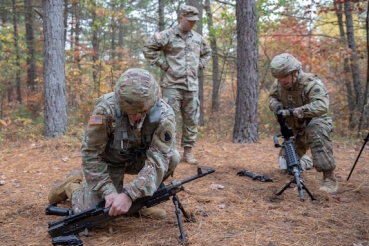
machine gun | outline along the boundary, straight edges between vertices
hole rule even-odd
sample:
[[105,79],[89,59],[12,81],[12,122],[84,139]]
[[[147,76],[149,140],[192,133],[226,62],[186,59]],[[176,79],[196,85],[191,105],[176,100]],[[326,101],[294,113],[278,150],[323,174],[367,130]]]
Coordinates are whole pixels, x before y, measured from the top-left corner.
[[197,174],[181,181],[173,181],[168,185],[161,184],[156,192],[152,196],[140,198],[133,202],[128,212],[124,214],[116,216],[110,216],[109,213],[110,208],[105,208],[105,202],[104,200],[92,207],[84,211],[74,214],[72,210],[59,207],[55,204],[52,204],[47,207],[45,213],[48,215],[52,215],[67,216],[57,221],[52,221],[48,223],[48,233],[53,237],[52,242],[53,245],[77,245],[82,246],[83,244],[82,240],[78,238],[78,233],[84,231],[86,237],[88,234],[88,230],[97,225],[100,225],[122,216],[131,216],[145,206],[147,207],[151,207],[161,203],[167,201],[172,197],[175,208],[180,234],[179,238],[182,242],[187,242],[186,235],[184,232],[180,215],[180,210],[187,221],[191,222],[192,218],[187,214],[179,200],[177,193],[184,190],[183,184],[197,179],[216,171],[212,168],[211,168],[203,172],[200,167],[198,167]]
[[[277,113],[276,116],[280,125],[281,134],[273,136],[274,144],[275,148],[284,148],[286,154],[285,158],[287,163],[288,171],[293,174],[294,177],[284,186],[282,190],[275,195],[280,195],[288,188],[294,188],[290,185],[295,182],[299,195],[301,201],[305,200],[303,192],[304,188],[312,200],[317,200],[313,196],[300,178],[300,172],[301,168],[300,161],[295,150],[293,142],[294,140],[294,136],[291,128],[287,124],[282,114],[283,113]],[[280,137],[284,138],[284,143],[281,145],[279,144],[278,139]]]

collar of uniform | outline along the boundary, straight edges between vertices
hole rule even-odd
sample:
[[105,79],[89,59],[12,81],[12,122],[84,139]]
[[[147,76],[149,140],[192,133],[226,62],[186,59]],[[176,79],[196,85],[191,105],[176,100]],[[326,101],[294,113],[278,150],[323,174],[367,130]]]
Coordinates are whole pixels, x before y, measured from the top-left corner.
[[[181,28],[180,30],[179,25],[177,25],[174,29],[175,34],[181,36],[182,33],[183,35],[183,31],[181,31]],[[192,36],[193,34],[192,35],[192,31],[191,29],[188,33],[187,31],[187,35]]]
[[145,116],[140,119],[141,120],[136,121],[130,120],[132,119],[128,117],[129,119],[130,125],[133,126],[134,129],[136,130],[140,130],[142,128],[144,120],[145,120],[146,116],[146,113]]

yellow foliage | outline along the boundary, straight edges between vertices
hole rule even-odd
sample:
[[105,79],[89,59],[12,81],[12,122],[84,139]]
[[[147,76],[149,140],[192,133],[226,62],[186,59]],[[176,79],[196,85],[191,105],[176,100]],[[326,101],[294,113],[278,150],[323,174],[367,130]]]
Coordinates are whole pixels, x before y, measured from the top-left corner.
[[6,122],[5,121],[0,119],[0,127],[4,127],[7,126]]

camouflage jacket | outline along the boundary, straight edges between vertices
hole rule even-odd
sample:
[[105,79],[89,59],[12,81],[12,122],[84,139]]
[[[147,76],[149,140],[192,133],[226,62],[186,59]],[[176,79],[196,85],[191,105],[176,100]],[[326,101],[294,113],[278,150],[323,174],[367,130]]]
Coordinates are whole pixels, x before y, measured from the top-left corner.
[[[116,191],[108,172],[108,165],[112,165],[107,155],[107,144],[114,138],[115,128],[115,114],[114,105],[116,100],[113,92],[104,95],[97,99],[95,106],[92,112],[83,138],[81,150],[82,150],[82,167],[88,186],[99,193],[102,198],[109,194]],[[175,150],[175,116],[172,108],[161,99],[159,99],[161,104],[161,114],[158,128],[154,131],[153,138],[149,147],[146,152],[147,158],[144,162],[143,166],[134,180],[125,186],[131,197],[134,200],[141,197],[150,196],[156,191],[168,169],[170,159]]]
[[325,86],[321,80],[315,75],[307,73],[300,71],[298,79],[293,85],[291,89],[284,89],[282,85],[276,79],[271,87],[269,94],[269,107],[272,112],[277,113],[278,109],[284,109],[302,107],[304,115],[303,118],[326,117],[328,112],[329,106],[329,98],[327,90]]
[[[192,30],[188,33],[186,38],[182,37],[178,26],[174,26],[150,37],[144,46],[143,53],[151,65],[156,65],[166,72],[161,83],[161,87],[168,88],[175,88],[190,91],[198,91],[198,71],[205,68],[212,56],[212,51],[202,36],[196,32]],[[159,51],[162,51],[163,56],[160,55]]]

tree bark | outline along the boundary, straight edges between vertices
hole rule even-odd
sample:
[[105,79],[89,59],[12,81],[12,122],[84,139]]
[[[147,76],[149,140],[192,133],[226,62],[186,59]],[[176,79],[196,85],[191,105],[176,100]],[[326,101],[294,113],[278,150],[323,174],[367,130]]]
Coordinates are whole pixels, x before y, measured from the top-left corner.
[[[198,73],[199,89],[198,94],[200,103],[200,107],[199,126],[204,126],[204,107],[203,109],[204,101],[204,89],[203,91],[204,83],[204,71],[199,69]],[[193,6],[197,8],[199,12],[199,17],[200,21],[198,21],[196,30],[201,36],[203,32],[203,30],[202,32],[203,26],[202,20],[203,12],[203,1],[201,0],[187,0],[187,4]]]
[[369,129],[369,101],[368,103],[369,95],[369,1],[367,4],[366,27],[366,31],[367,51],[368,51],[367,58],[367,69],[366,86],[364,96],[364,107],[362,108],[361,117],[359,122],[358,131],[359,135],[361,133],[362,129]]
[[15,54],[16,58],[15,65],[16,72],[15,73],[16,86],[17,94],[17,99],[20,104],[22,104],[21,84],[20,73],[20,54],[19,47],[18,22],[18,14],[16,8],[16,1],[14,0],[12,1],[13,5],[13,15],[14,41]]
[[35,42],[33,24],[33,0],[24,0],[25,10],[25,18],[26,38],[26,42],[28,51],[28,55],[26,59],[27,67],[27,75],[26,82],[28,89],[32,92],[37,92],[36,81],[35,83],[36,75],[36,61]]
[[233,142],[238,143],[251,143],[259,140],[258,133],[258,118],[257,114],[258,102],[258,89],[257,85],[258,77],[258,49],[256,7],[255,0],[237,0],[236,5],[237,33],[237,89],[236,104],[235,123],[233,135]]
[[360,79],[360,73],[358,65],[358,58],[354,33],[353,21],[351,9],[351,3],[352,2],[348,1],[344,3],[344,10],[346,18],[346,23],[347,35],[348,47],[352,50],[351,61],[351,72],[354,86],[356,94],[356,105],[354,115],[355,115],[350,123],[352,127],[357,125],[359,118],[359,114],[362,110],[364,102],[364,95],[363,90]]
[[68,125],[67,104],[65,76],[64,40],[63,7],[63,0],[43,0],[42,3],[44,16],[43,17],[44,45],[43,55],[44,59],[44,136],[47,138],[53,138],[65,134]]
[[[349,116],[349,123],[352,122],[353,114],[353,113],[355,109],[355,97],[352,89],[351,82],[349,78],[350,74],[350,69],[349,62],[348,58],[345,57],[343,61],[343,83],[345,84],[346,90],[346,94],[348,106]],[[347,44],[346,40],[345,35],[343,20],[343,8],[342,3],[336,1],[338,0],[334,0],[334,5],[337,10],[336,14],[337,16],[338,24],[342,46],[345,47]]]
[[212,73],[213,86],[212,93],[212,113],[214,112],[218,112],[219,110],[219,92],[220,84],[219,67],[217,43],[216,37],[214,35],[211,30],[213,26],[213,18],[210,5],[210,0],[205,0],[205,8],[207,15],[208,19],[208,23],[210,42],[210,46],[212,50],[212,68],[213,66]]

